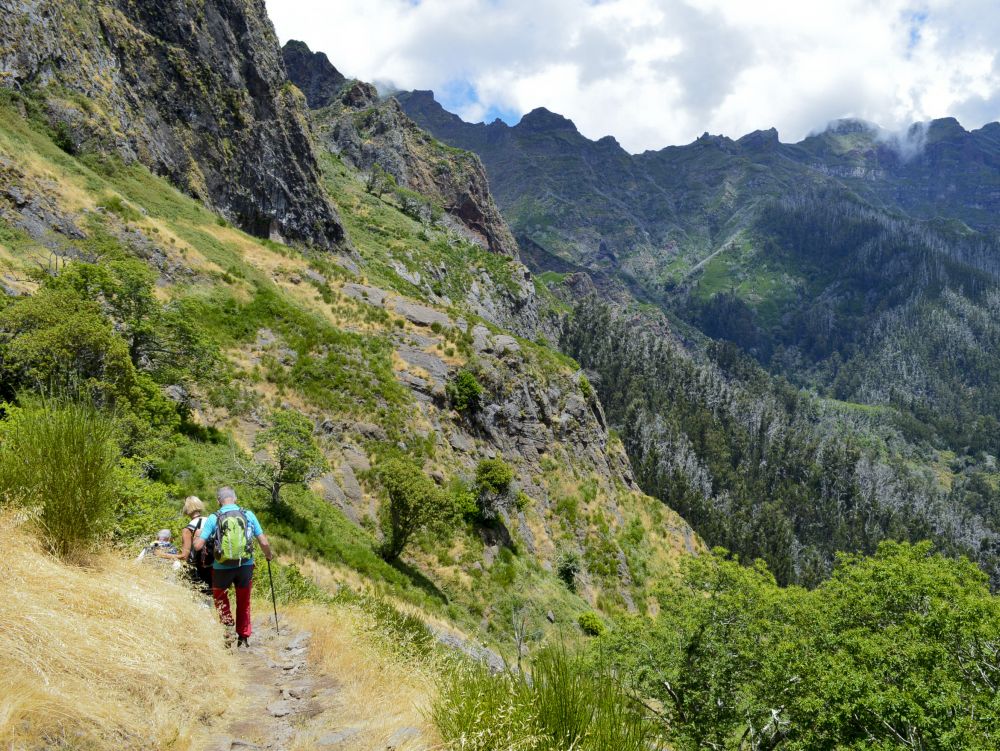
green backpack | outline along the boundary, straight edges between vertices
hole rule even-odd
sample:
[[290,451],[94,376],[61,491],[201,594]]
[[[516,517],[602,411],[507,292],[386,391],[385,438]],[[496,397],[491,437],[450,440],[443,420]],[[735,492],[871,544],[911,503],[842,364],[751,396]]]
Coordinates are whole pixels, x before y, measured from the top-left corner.
[[243,509],[236,509],[216,514],[217,522],[213,538],[215,558],[216,562],[226,565],[241,565],[245,561],[251,558],[253,553],[253,532]]

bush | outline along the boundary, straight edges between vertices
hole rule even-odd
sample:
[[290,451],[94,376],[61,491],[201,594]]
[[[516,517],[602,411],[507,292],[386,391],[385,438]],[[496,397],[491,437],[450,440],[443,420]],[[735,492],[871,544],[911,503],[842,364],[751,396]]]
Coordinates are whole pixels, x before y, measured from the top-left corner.
[[570,591],[576,592],[576,578],[580,572],[581,568],[580,555],[574,550],[566,550],[559,554],[556,564],[557,576],[561,579]]
[[461,512],[456,506],[456,497],[440,488],[412,461],[400,458],[391,458],[383,461],[375,468],[375,474],[385,490],[387,497],[380,510],[380,524],[384,537],[380,553],[385,560],[390,561],[398,559],[413,534],[424,529],[446,534],[449,525],[457,521]]
[[653,725],[605,671],[590,669],[583,659],[570,655],[562,648],[549,648],[541,652],[533,663],[530,677],[510,671],[493,676],[483,665],[464,666],[448,676],[430,713],[446,744],[467,751],[494,751],[498,749],[517,749],[521,751],[554,751],[568,749],[583,751],[644,751],[655,746],[657,735]]
[[598,614],[592,611],[587,611],[579,615],[578,620],[578,624],[583,632],[587,635],[592,636],[601,636],[606,630],[606,626]]
[[510,500],[511,485],[514,477],[514,469],[501,458],[481,460],[477,466],[475,486],[478,511],[483,519],[494,519]]
[[115,424],[111,418],[86,405],[51,401],[32,401],[21,407],[12,407],[8,418],[0,427],[0,490],[4,503],[12,503],[36,514],[44,541],[52,552],[64,558],[80,557],[108,536],[113,528],[117,496],[116,473],[121,457],[115,437]]
[[474,373],[466,369],[459,370],[452,382],[447,385],[446,393],[453,408],[459,412],[469,414],[473,413],[478,410],[485,390],[479,382]]

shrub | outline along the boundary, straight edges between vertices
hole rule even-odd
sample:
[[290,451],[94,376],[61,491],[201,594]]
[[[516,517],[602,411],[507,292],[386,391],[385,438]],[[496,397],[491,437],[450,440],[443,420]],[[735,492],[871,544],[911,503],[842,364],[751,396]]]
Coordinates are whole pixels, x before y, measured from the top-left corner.
[[119,196],[115,194],[111,194],[101,199],[97,206],[117,215],[123,220],[127,222],[138,222],[142,217],[141,213],[127,203]]
[[514,469],[501,458],[480,460],[476,470],[476,484],[478,492],[498,495],[506,493],[509,489],[514,477]]
[[385,560],[390,561],[398,559],[413,534],[421,530],[429,530],[444,534],[450,524],[456,522],[461,512],[456,506],[456,497],[440,488],[412,461],[400,458],[392,458],[382,461],[374,471],[386,494],[386,500],[380,509],[380,524],[384,537],[380,553]]
[[575,592],[576,588],[576,578],[580,572],[581,568],[580,555],[574,550],[568,549],[559,554],[556,564],[556,569],[558,577],[562,580],[569,590]]
[[269,426],[258,434],[254,441],[254,451],[267,457],[251,466],[240,466],[247,483],[265,490],[269,495],[271,504],[276,507],[282,503],[281,492],[283,486],[297,484],[306,485],[321,474],[328,467],[325,457],[313,438],[314,426],[308,417],[294,410],[276,409],[269,414]]
[[36,514],[44,541],[52,552],[64,558],[80,557],[109,535],[113,527],[116,501],[116,472],[121,456],[115,437],[115,424],[111,418],[84,404],[35,401],[11,410],[8,418],[0,427],[0,490],[4,503],[13,503]]
[[590,636],[600,636],[605,632],[606,628],[604,623],[598,614],[592,611],[587,611],[579,615],[578,619],[578,624],[583,632]]
[[76,155],[77,150],[72,131],[69,124],[64,121],[58,121],[52,129],[52,135],[54,143],[63,151],[71,155]]
[[513,468],[501,458],[481,460],[477,466],[475,483],[478,509],[481,516],[485,519],[491,519],[496,517],[509,500],[514,474]]
[[453,381],[446,386],[446,393],[453,408],[462,413],[471,414],[478,410],[485,390],[479,382],[474,373],[466,369],[461,369],[456,375]]

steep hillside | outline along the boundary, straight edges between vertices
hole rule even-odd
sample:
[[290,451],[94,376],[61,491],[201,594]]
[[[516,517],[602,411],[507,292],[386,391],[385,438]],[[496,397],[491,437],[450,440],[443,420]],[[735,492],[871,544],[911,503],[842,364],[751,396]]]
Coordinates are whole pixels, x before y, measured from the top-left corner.
[[[3,154],[0,251],[8,290],[45,301],[74,265],[84,274],[94,263],[117,272],[135,259],[149,268],[165,316],[178,315],[198,325],[182,348],[197,360],[136,354],[134,377],[158,382],[178,405],[156,407],[181,414],[181,434],[165,420],[166,435],[134,445],[151,477],[177,493],[209,494],[212,485],[241,478],[225,433],[247,448],[282,408],[308,415],[329,470],[314,480],[315,494],[288,488],[295,501],[271,507],[247,485],[241,487],[286,548],[363,572],[384,586],[437,612],[447,612],[471,631],[499,629],[494,638],[503,639],[502,603],[522,602],[537,615],[551,610],[558,625],[595,604],[607,610],[645,608],[646,588],[684,552],[700,545],[680,518],[636,489],[621,444],[609,434],[598,402],[576,365],[541,343],[507,334],[476,311],[496,305],[492,295],[515,295],[524,277],[520,263],[482,248],[444,226],[403,213],[392,198],[367,193],[364,177],[332,157],[325,158],[326,183],[337,202],[357,255],[352,257],[288,248],[243,234],[139,165],[126,165],[92,153],[81,158],[67,154],[18,112],[31,103],[17,99],[3,107],[0,138]],[[412,568],[394,569],[376,555],[384,496],[377,473],[381,460],[401,454],[450,492],[485,506],[457,524],[451,547],[440,547],[426,534],[405,555]],[[480,463],[491,458],[512,471],[512,479],[488,490],[477,484]],[[475,405],[455,400],[459,373],[468,373],[477,387]],[[31,386],[20,367],[6,371],[6,388],[16,394]],[[171,504],[151,510],[148,525],[175,524]],[[116,389],[119,382],[103,369],[92,376]],[[141,424],[148,408],[141,400],[130,407]],[[117,321],[115,307],[93,312]]]
[[307,95],[313,114],[313,120],[322,143],[352,167],[368,175],[368,188],[380,195],[399,188],[415,191],[431,201],[431,205],[412,207],[416,211],[444,212],[468,230],[469,237],[493,252],[514,257],[518,255],[517,245],[493,200],[482,165],[474,153],[444,146],[418,127],[404,114],[395,98],[381,100],[374,86],[360,81],[347,82],[332,66],[324,65],[325,55],[310,52],[305,44],[292,40],[283,49],[290,80],[305,91],[322,88],[324,94]]
[[228,0],[219,4],[180,0],[163,5],[121,0],[90,0],[71,4],[50,0],[3,3],[0,14],[0,87],[34,93],[40,116],[49,124],[65,151],[115,153],[127,162],[138,161],[258,237],[299,240],[326,246],[342,243],[345,235],[335,212],[320,189],[316,161],[309,142],[301,97],[287,82],[279,46],[262,0]]
[[[544,111],[529,112],[517,126],[468,124],[443,111],[428,92],[412,92],[399,98],[413,118],[447,141],[479,151],[513,230],[539,268],[561,272],[581,266],[624,281],[637,301],[652,301],[673,323],[657,320],[650,326],[670,354],[658,368],[656,347],[634,340],[583,304],[563,346],[593,372],[613,424],[620,428],[644,489],[680,509],[706,538],[749,556],[763,556],[783,581],[811,581],[828,568],[836,549],[871,551],[882,537],[915,539],[925,536],[975,557],[996,578],[995,456],[1000,452],[1000,404],[995,393],[1000,258],[990,205],[996,173],[992,127],[969,133],[952,120],[935,121],[900,138],[863,123],[843,121],[799,144],[782,144],[772,129],[735,140],[706,135],[689,145],[629,157],[608,138],[594,143],[580,135],[568,120]],[[770,372],[753,370],[713,339],[732,342]],[[718,378],[708,361],[734,368],[717,388],[705,388]],[[647,326],[646,317],[624,316],[632,325]],[[618,299],[618,307],[634,312],[634,304]],[[794,394],[787,382],[813,393]],[[562,273],[548,273],[557,288]]]

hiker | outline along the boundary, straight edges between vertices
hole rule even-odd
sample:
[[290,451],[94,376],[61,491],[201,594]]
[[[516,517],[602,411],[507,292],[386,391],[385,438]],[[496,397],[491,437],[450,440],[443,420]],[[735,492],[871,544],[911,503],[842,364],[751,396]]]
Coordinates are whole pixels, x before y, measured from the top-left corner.
[[[238,637],[237,646],[247,646],[252,631],[250,613],[250,599],[254,566],[253,557],[253,539],[257,539],[266,559],[270,561],[273,556],[269,543],[253,511],[239,508],[235,491],[229,487],[222,487],[217,493],[219,510],[207,518],[194,542],[194,550],[200,553],[211,540],[214,548],[212,595],[222,622],[230,628],[234,625]],[[236,597],[236,612],[235,625],[230,605],[228,590],[231,585],[235,587]]]
[[188,563],[188,571],[193,583],[207,595],[212,596],[212,575],[213,553],[211,545],[207,545],[200,551],[195,551],[193,544],[196,537],[206,520],[203,515],[204,509],[204,503],[196,496],[187,496],[181,512],[191,520],[182,531],[182,547],[179,553],[170,553],[160,549],[154,551],[157,556],[163,558],[170,558]]
[[[147,555],[151,561],[154,557],[167,557],[177,553],[177,549],[172,543],[172,534],[170,530],[166,529],[162,529],[158,531],[155,541],[146,546],[139,554],[136,559],[137,562],[147,560]],[[176,569],[180,567],[179,563],[175,562],[172,568]],[[161,553],[169,554],[167,556],[162,556]]]

